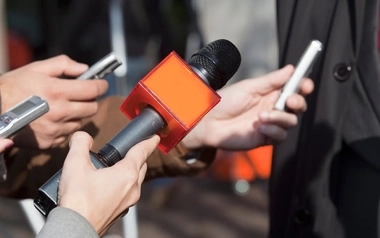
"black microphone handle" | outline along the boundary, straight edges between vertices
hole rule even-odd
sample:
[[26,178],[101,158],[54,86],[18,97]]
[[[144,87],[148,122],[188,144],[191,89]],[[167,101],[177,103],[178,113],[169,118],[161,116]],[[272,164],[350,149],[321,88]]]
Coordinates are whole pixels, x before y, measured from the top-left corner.
[[[92,162],[97,169],[111,166],[122,159],[133,146],[142,141],[154,135],[165,126],[165,122],[157,112],[150,108],[146,108],[138,115],[117,134],[97,153],[90,151],[90,158]],[[62,169],[61,169],[43,185],[38,189],[37,194],[34,200],[34,206],[45,216],[47,216],[51,210],[57,206],[58,202],[58,190]]]
[[[37,210],[42,214],[47,217],[50,211],[58,205],[58,188],[62,172],[62,168],[60,170],[39,188],[36,195],[34,199],[34,205]],[[97,169],[107,167],[102,161],[100,157],[95,152],[90,151],[90,158],[92,162]]]
[[133,146],[142,141],[152,136],[165,127],[166,123],[158,113],[154,109],[147,107],[140,113],[126,126],[109,141],[99,152],[105,159],[108,166],[111,166],[122,159]]

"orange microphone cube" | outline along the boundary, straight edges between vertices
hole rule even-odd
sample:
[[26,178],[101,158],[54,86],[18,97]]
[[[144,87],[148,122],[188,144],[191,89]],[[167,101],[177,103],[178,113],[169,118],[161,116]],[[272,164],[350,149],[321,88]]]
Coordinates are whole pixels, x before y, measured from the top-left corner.
[[154,109],[163,119],[166,123],[166,127],[157,134],[162,138],[158,147],[166,154],[182,140],[185,136],[200,120],[206,114],[220,101],[220,96],[199,77],[181,57],[173,51],[163,60],[138,83],[120,107],[121,111],[131,120],[137,116],[144,108],[148,106]]

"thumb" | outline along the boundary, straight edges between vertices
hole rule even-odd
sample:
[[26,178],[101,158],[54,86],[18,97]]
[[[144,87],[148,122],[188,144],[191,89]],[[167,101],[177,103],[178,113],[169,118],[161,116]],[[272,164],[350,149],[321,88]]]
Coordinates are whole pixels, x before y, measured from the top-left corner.
[[124,159],[115,164],[114,167],[119,166],[124,167],[128,167],[130,163],[131,164],[134,164],[139,171],[146,161],[149,155],[151,155],[156,148],[159,142],[160,142],[160,138],[158,135],[154,135],[154,136],[141,142],[140,142],[131,148],[128,152]]
[[275,90],[279,89],[284,86],[287,81],[291,76],[294,71],[294,66],[290,65],[286,65],[286,66],[282,68],[272,72],[260,77],[258,80],[261,82],[257,82],[255,91],[259,91],[257,89],[257,84],[260,89],[260,92],[265,93],[269,93]]
[[52,58],[35,62],[29,65],[30,69],[34,71],[44,73],[48,75],[53,77],[57,77],[62,75],[73,76],[77,76],[84,72],[89,67],[85,64],[79,63],[73,60],[67,56],[65,55],[61,55]]
[[64,164],[63,168],[68,170],[71,171],[75,170],[78,168],[82,168],[91,165],[90,157],[89,152],[91,148],[93,141],[92,137],[88,134],[86,132],[78,131],[73,134],[70,141],[70,149],[66,158]]

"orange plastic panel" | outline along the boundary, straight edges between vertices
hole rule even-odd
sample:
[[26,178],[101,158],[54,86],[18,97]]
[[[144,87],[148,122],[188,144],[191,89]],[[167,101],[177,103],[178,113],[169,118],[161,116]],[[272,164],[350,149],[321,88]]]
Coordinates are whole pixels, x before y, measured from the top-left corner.
[[269,179],[271,172],[272,159],[273,151],[273,146],[267,145],[269,146],[264,146],[251,150],[247,152],[248,155],[255,167],[256,171],[261,179]]
[[149,105],[155,109],[163,118],[167,124],[166,128],[158,133],[161,137],[159,147],[164,153],[168,153],[199,121],[208,112],[220,101],[220,96],[199,78],[183,60],[173,51],[159,64],[138,83],[131,93],[123,103],[120,109],[131,119],[137,116],[145,107]]
[[233,180],[231,181],[242,180],[253,181],[258,178],[263,179],[269,179],[271,172],[272,156],[273,150],[273,146],[263,146],[247,151],[230,151],[218,150],[215,160],[211,167],[211,174],[217,178],[221,180]]

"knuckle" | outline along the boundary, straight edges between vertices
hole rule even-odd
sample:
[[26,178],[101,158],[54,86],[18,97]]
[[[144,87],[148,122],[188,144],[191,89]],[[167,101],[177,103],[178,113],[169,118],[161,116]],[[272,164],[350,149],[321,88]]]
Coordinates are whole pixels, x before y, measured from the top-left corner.
[[146,148],[140,144],[140,145],[133,147],[133,150],[132,148],[130,155],[129,153],[128,157],[136,159],[144,158],[144,160],[146,159],[148,155],[148,151],[147,148]]
[[88,115],[86,116],[92,116],[96,114],[98,110],[99,107],[97,102],[90,102],[88,103],[82,108],[86,110]]
[[288,134],[285,130],[282,137],[282,140],[286,140],[288,136]]
[[[49,82],[47,82],[47,83],[42,89],[43,93],[44,94],[40,96],[44,96],[48,102],[48,103],[52,105],[57,103],[57,101],[63,98],[64,98],[65,89],[64,91],[61,87],[62,86],[61,84],[57,85],[53,85]],[[57,105],[55,105],[51,107],[56,109]]]
[[60,130],[59,129],[57,126],[54,126],[50,127],[47,131],[46,129],[46,134],[50,137],[57,137],[55,136],[59,135]]
[[49,97],[53,99],[58,99],[63,97],[63,92],[61,90],[53,89],[49,92]]
[[141,155],[143,159],[144,157],[144,160],[149,156],[150,152],[149,148],[146,146],[142,146],[141,149]]
[[99,106],[98,102],[93,102],[92,105],[92,109],[93,113],[96,113],[98,111],[99,107]]
[[306,100],[302,111],[305,112],[307,111],[308,106],[306,102]]
[[50,140],[45,140],[47,139],[40,141],[38,142],[40,150],[41,149],[47,149],[54,146],[52,141]]
[[60,136],[60,137],[55,139],[51,144],[50,147],[55,148],[61,145],[67,138],[67,136]]
[[15,70],[26,69],[28,70],[33,69],[40,64],[41,64],[42,60],[35,60],[37,61],[31,62],[31,63],[21,67],[21,68]]
[[139,193],[135,196],[134,197],[132,201],[131,200],[132,206],[133,206],[137,204],[137,203],[140,199],[140,193]]
[[298,123],[298,117],[294,115],[293,119],[294,117],[293,121],[294,125],[297,125]]
[[298,117],[294,114],[290,114],[287,120],[287,124],[283,127],[286,128],[296,126],[298,122]]
[[141,187],[136,183],[134,187],[133,188],[133,193],[132,193],[133,195],[131,197],[131,201],[132,205],[135,205],[139,200],[141,196]]
[[78,120],[74,125],[73,131],[77,131],[81,128],[83,124],[82,120]]
[[65,114],[63,111],[64,110],[53,110],[55,111],[51,111],[51,113],[49,115],[49,119],[54,122],[56,122],[60,121],[64,118]]
[[127,173],[129,173],[129,176],[128,176],[130,180],[130,182],[132,181],[133,183],[137,183],[139,176],[138,172],[137,171],[133,169],[134,170],[131,170]]
[[58,56],[57,55],[57,59],[63,63],[65,63],[65,64],[69,62],[70,60],[70,59],[67,55],[63,54],[62,54]]
[[128,166],[127,170],[121,171],[119,172],[122,172],[120,176],[121,176],[121,180],[123,184],[128,185],[125,187],[133,187],[133,186],[138,180],[138,173],[135,168],[137,166]]
[[143,166],[142,166],[141,170],[144,175],[144,177],[146,173],[148,168],[147,163],[148,162],[144,162]]
[[88,82],[92,83],[88,85],[88,90],[89,96],[93,98],[94,97],[96,97],[100,95],[100,91],[101,91],[99,87],[99,84],[94,81],[88,81]]
[[145,160],[148,156],[148,150],[146,148],[142,148],[140,156],[142,158]]
[[71,127],[67,127],[67,131],[64,133],[68,134],[75,133],[79,131],[82,127],[82,124],[80,120],[73,122],[72,125],[69,126]]

